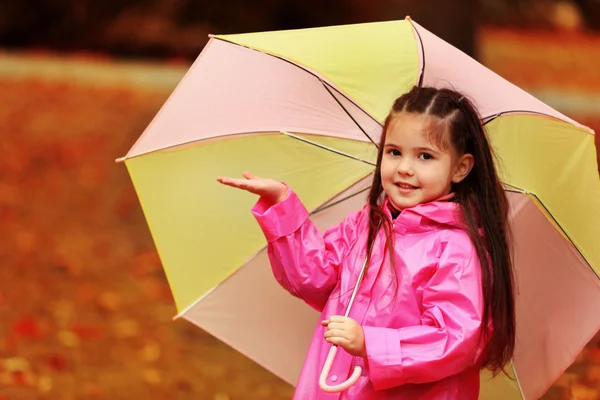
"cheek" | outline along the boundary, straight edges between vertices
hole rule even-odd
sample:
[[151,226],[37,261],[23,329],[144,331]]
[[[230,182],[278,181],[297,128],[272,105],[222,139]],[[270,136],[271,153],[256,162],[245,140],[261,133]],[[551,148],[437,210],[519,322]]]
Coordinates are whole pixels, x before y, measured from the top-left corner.
[[419,176],[419,180],[424,183],[431,185],[445,185],[451,180],[451,176],[448,171],[440,165],[436,168],[429,168],[421,170]]
[[390,166],[390,163],[382,162],[380,168],[380,174],[383,182],[384,180],[391,178],[389,177],[393,175],[394,170],[393,166]]

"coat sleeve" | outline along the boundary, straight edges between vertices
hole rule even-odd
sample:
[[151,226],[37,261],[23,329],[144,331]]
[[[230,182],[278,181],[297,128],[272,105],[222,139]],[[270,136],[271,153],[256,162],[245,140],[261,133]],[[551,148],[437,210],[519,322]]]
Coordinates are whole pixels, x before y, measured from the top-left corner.
[[437,269],[423,290],[421,324],[397,329],[377,327],[364,327],[368,371],[371,382],[376,390],[382,390],[410,383],[421,383],[437,381],[459,373],[475,365],[480,354],[480,331],[483,309],[480,264],[474,247],[469,240],[458,239],[442,243],[442,252]]
[[355,237],[358,213],[353,213],[337,226],[330,229],[323,235],[311,222],[308,212],[295,193],[290,190],[286,199],[272,206],[260,198],[252,211],[268,242],[268,253],[274,276],[281,286],[293,295],[301,299],[318,311],[322,311],[330,294],[338,282],[338,272],[341,264]]

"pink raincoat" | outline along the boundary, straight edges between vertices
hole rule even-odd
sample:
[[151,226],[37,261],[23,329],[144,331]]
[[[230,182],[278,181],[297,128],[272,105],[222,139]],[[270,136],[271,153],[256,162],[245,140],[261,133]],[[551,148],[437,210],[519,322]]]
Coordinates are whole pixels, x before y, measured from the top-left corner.
[[[356,365],[363,367],[363,374],[354,386],[339,394],[327,394],[319,389],[318,379],[330,346],[323,337],[326,328],[319,325],[315,329],[293,399],[307,400],[326,399],[346,399],[469,400],[478,398],[480,365],[479,361],[484,343],[479,338],[483,307],[480,266],[476,252],[466,232],[461,228],[459,204],[448,201],[435,201],[403,210],[394,221],[394,256],[396,275],[392,272],[383,228],[376,238],[371,259],[349,316],[357,321],[364,329],[367,358],[353,357],[340,348],[326,383],[334,385],[346,380]],[[268,241],[268,252],[275,277],[285,289],[322,313],[322,320],[334,315],[344,315],[366,255],[368,224],[368,206],[350,215],[339,225],[330,229],[323,236],[310,221],[308,212],[295,193],[291,192],[286,199],[271,207],[261,198],[252,210]]]

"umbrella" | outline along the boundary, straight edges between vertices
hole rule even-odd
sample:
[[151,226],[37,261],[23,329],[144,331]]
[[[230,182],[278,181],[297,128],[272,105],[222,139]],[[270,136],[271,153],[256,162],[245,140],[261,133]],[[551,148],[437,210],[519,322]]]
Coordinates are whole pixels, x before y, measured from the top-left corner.
[[414,85],[451,86],[473,99],[484,119],[491,143],[501,160],[501,174],[511,206],[511,219],[514,232],[517,291],[517,347],[509,370],[514,380],[501,375],[491,380],[484,371],[481,399],[539,398],[600,327],[600,245],[600,187],[593,144],[593,132],[524,92],[409,19],[398,21],[212,37],[158,114],[123,159],[129,171],[172,290],[179,317],[187,319],[249,357],[293,385],[297,378],[319,314],[278,287],[268,265],[264,238],[249,210],[256,200],[253,195],[235,192],[214,182],[217,175],[236,175],[245,169],[286,182],[300,195],[317,227],[325,229],[362,206],[372,176],[381,125],[394,99]]

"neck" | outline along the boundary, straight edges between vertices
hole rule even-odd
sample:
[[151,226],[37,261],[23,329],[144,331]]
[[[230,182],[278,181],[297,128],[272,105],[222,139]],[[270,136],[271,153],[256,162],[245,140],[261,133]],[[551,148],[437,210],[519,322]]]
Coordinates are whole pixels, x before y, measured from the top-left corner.
[[396,209],[389,200],[387,206],[391,214],[392,218],[392,219],[396,219],[399,215],[401,211]]
[[[391,201],[389,201],[389,198],[385,198],[387,199],[386,204],[391,214],[392,218],[393,219],[397,218],[403,210],[399,210],[395,208]],[[451,192],[438,198],[431,201],[427,203],[433,202],[442,201],[447,201],[455,197],[455,192]],[[424,203],[420,203],[419,205],[422,204],[426,204]]]

